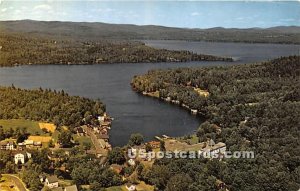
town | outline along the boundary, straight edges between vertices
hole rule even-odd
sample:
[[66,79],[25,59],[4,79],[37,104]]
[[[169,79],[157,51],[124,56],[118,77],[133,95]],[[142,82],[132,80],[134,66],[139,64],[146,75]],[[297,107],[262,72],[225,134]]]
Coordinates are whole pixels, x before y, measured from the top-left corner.
[[[112,148],[109,142],[109,131],[112,126],[113,119],[105,113],[100,116],[89,116],[89,122],[75,128],[68,134],[68,127],[64,126],[59,128],[50,123],[37,123],[41,133],[35,129],[35,135],[27,132],[33,132],[35,122],[30,122],[27,129],[14,128],[14,126],[29,123],[23,120],[0,120],[0,124],[4,125],[4,127],[0,126],[0,134],[6,138],[0,142],[0,148],[1,156],[7,156],[6,162],[1,163],[4,169],[8,168],[8,173],[3,175],[4,181],[0,182],[0,188],[16,187],[20,190],[26,190],[26,184],[21,181],[27,178],[22,176],[28,165],[37,160],[36,157],[42,154],[47,154],[39,160],[47,160],[45,170],[38,175],[40,183],[38,184],[43,185],[42,190],[65,191],[75,191],[90,187],[90,185],[81,185],[75,181],[66,179],[63,174],[71,174],[70,169],[68,169],[68,162],[72,157],[81,153],[81,156],[86,156],[103,166],[108,165],[110,170],[121,178],[120,186],[129,191],[140,190],[154,190],[153,186],[147,184],[139,179],[135,172],[142,166],[150,168],[153,164],[155,159],[149,157],[143,158],[138,157],[130,158],[128,152],[136,153],[142,150],[149,152],[168,151],[172,152],[177,151],[203,151],[223,154],[226,150],[226,145],[220,142],[216,144],[211,138],[203,142],[185,138],[174,138],[164,135],[161,137],[157,136],[151,142],[144,142],[144,137],[140,134],[133,134],[130,138],[128,145],[121,147]],[[225,188],[225,184],[219,179],[219,189]],[[219,127],[215,127],[216,131],[221,131]],[[5,128],[9,124],[10,128]]]

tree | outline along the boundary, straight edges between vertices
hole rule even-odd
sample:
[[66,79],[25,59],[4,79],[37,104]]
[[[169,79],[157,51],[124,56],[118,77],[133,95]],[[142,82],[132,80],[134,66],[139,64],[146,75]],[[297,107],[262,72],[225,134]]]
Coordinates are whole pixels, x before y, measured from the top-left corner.
[[109,150],[108,157],[108,162],[111,164],[124,164],[125,160],[126,161],[123,150],[119,147],[117,147],[113,148],[110,152]]
[[58,141],[63,147],[71,147],[72,143],[71,141],[72,139],[72,133],[69,131],[63,131],[63,132],[59,134]]
[[151,152],[152,150],[152,148],[150,144],[146,144],[145,148],[146,152]]
[[161,165],[155,165],[150,169],[151,170],[146,173],[145,178],[148,182],[154,185],[159,190],[163,190],[166,186],[168,181],[172,174],[171,173],[167,166]]
[[172,177],[171,177],[167,184],[166,191],[184,191],[188,190],[189,185],[194,181],[188,176],[190,175],[184,174],[178,174]]
[[93,182],[90,187],[90,190],[101,191],[105,191],[106,189],[102,187],[102,185],[101,184],[97,182]]
[[134,145],[141,145],[143,143],[144,139],[143,135],[139,134],[141,133],[135,133],[137,134],[132,134],[130,137],[129,141],[129,145],[133,146]]
[[166,143],[162,140],[160,140],[160,151],[166,151],[165,144]]

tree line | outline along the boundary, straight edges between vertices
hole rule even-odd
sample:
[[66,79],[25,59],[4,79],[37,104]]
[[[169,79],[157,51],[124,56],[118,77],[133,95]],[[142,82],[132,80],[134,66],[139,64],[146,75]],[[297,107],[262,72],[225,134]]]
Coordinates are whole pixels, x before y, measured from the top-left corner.
[[102,115],[105,110],[105,105],[99,100],[92,100],[87,98],[83,98],[78,96],[70,96],[62,90],[63,91],[53,91],[49,89],[45,89],[27,90],[21,89],[13,86],[11,87],[0,87],[0,119],[25,119],[37,121],[42,121],[51,122],[58,126],[66,125],[72,128],[81,124],[82,124],[84,118],[90,116],[95,116]]

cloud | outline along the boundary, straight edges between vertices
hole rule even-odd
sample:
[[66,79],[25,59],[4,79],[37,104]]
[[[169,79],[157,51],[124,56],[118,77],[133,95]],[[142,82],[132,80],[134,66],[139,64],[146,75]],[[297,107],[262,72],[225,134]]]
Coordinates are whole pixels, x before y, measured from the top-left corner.
[[33,8],[33,10],[39,10],[48,11],[52,9],[52,7],[50,5],[46,4],[40,4],[42,5],[38,5]]
[[16,14],[18,14],[22,12],[22,11],[18,9],[13,12]]
[[3,8],[2,10],[1,8],[1,12],[6,12],[7,10],[7,8]]
[[293,18],[287,18],[285,19],[280,19],[281,22],[292,22],[296,20]]
[[107,8],[101,9],[103,8],[99,8],[99,9],[94,10],[101,13],[109,13],[115,11],[115,9]]
[[189,15],[193,16],[197,16],[201,14],[198,12],[194,12]]

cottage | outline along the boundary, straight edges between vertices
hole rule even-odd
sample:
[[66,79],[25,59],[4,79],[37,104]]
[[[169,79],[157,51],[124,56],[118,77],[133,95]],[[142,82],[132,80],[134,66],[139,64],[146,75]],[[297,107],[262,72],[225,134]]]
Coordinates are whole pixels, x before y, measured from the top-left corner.
[[199,112],[198,111],[197,109],[191,109],[191,113],[195,115]]
[[223,181],[219,180],[216,180],[216,186],[218,190],[221,190],[226,189],[226,185]]
[[31,158],[31,153],[30,153],[23,151],[23,152],[21,151],[16,153],[15,152],[14,159],[15,164],[24,164],[27,160]]
[[28,148],[29,148],[33,146],[34,142],[35,141],[31,140],[28,139],[24,141],[24,143],[27,149]]
[[206,144],[206,146],[203,150],[202,148],[202,152],[209,156],[214,156],[218,155],[220,158],[226,151],[226,144],[221,142],[220,142],[216,144],[211,138]]
[[127,183],[126,185],[126,189],[129,191],[136,191],[136,186],[133,184]]
[[156,148],[160,148],[160,142],[158,141],[151,141],[148,143],[151,147],[151,148],[155,149]]
[[130,159],[129,158],[128,163],[130,166],[135,166],[136,162],[134,161],[136,160]]
[[0,145],[0,150],[15,150],[15,145],[14,141],[3,141],[5,142],[1,142]]
[[71,185],[73,186],[69,186],[65,187],[64,191],[78,191],[77,186],[75,185]]
[[46,176],[45,185],[51,189],[54,188],[58,188],[59,184],[58,183],[58,178],[55,176],[48,176],[47,178]]
[[46,176],[44,174],[40,174],[42,175],[39,175],[39,179],[41,183],[44,183],[46,179]]

